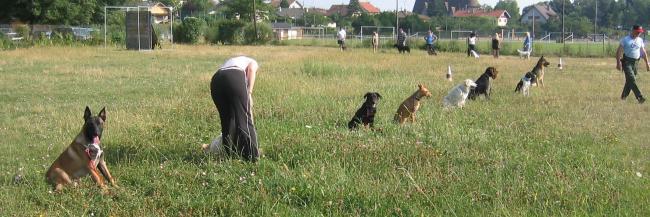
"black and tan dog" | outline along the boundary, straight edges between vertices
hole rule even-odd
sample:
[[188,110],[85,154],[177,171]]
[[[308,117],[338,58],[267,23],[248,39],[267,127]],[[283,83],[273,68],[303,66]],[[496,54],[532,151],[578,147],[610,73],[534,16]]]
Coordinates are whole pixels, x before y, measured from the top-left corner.
[[476,81],[477,87],[471,89],[471,90],[468,96],[469,99],[474,100],[474,99],[482,94],[485,95],[486,99],[490,99],[492,80],[497,78],[498,72],[495,67],[488,67],[485,71]]
[[543,57],[545,56],[541,56],[534,68],[529,72],[533,74],[534,75],[532,80],[531,81],[531,85],[535,86],[539,84],[540,86],[544,87],[544,76],[545,68],[549,66],[551,64]]
[[377,111],[376,107],[379,101],[383,97],[379,93],[375,92],[369,92],[364,95],[365,101],[362,105],[356,112],[354,116],[348,124],[348,128],[352,130],[358,128],[359,124],[361,124],[366,127],[374,128],[374,118]]
[[[529,72],[527,72],[524,76],[524,78],[529,78],[531,83],[531,85],[535,86],[539,83],[540,86],[544,87],[544,80],[545,68],[549,66],[550,62],[547,61],[544,56],[541,56],[534,68]],[[516,87],[515,92],[516,92],[520,91],[524,81],[520,80]]]
[[90,174],[93,180],[100,187],[105,190],[104,182],[100,174],[112,184],[115,185],[114,180],[109,171],[104,160],[100,144],[102,136],[104,122],[106,121],[106,113],[104,107],[97,116],[92,116],[90,109],[86,106],[84,114],[84,124],[80,132],[73,141],[53,163],[46,174],[46,180],[58,191],[62,190],[64,185],[72,183],[72,181]]
[[431,97],[431,92],[425,87],[421,84],[418,84],[418,89],[400,105],[394,117],[394,122],[399,124],[403,124],[407,121],[415,122],[415,114],[420,106],[420,102],[423,97]]
[[397,48],[399,53],[408,53],[406,52],[410,53],[411,50],[409,46],[407,45],[402,46],[397,44],[394,44],[394,47]]

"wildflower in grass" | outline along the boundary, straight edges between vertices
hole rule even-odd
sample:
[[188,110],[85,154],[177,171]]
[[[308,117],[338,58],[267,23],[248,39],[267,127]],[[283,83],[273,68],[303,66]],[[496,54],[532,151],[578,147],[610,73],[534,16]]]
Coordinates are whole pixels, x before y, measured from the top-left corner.
[[636,172],[636,174],[638,177],[642,177],[642,174],[640,172]]

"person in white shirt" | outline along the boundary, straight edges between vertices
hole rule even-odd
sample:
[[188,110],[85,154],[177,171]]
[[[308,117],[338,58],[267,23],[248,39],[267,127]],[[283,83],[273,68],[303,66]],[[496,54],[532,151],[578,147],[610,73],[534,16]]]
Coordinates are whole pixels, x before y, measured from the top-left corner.
[[259,66],[256,60],[245,56],[238,56],[227,60],[216,72],[213,76],[210,84],[211,96],[219,114],[221,126],[222,142],[224,149],[227,154],[238,154],[246,160],[254,162],[258,160],[259,154],[256,131],[253,123],[252,108],[252,95],[257,72]]
[[477,53],[476,49],[476,45],[477,39],[476,34],[473,32],[472,32],[467,39],[468,47],[467,51],[467,55],[469,58],[472,54],[472,50],[473,51]]
[[346,32],[344,28],[341,28],[339,32],[337,34],[337,42],[339,46],[341,51],[345,50],[345,46]]
[[623,70],[626,80],[621,97],[624,101],[632,90],[639,103],[644,103],[645,99],[642,95],[636,83],[635,78],[638,72],[637,71],[636,63],[640,58],[644,59],[647,71],[650,71],[650,63],[648,62],[647,53],[645,49],[643,39],[638,36],[644,32],[642,26],[634,25],[630,34],[622,39],[617,50],[616,57],[617,64],[616,65],[617,70]]

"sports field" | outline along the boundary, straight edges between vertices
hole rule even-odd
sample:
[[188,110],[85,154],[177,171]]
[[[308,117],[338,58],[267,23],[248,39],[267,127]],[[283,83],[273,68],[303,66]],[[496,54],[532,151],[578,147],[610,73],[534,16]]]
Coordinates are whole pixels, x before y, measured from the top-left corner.
[[[564,70],[557,70],[558,57],[548,57],[552,67],[546,69],[545,88],[533,87],[529,98],[513,92],[516,82],[536,64],[537,55],[529,61],[506,55],[497,61],[486,54],[477,60],[460,53],[443,53],[432,58],[419,49],[406,56],[390,50],[374,54],[368,49],[355,48],[343,53],[334,48],[290,46],[241,47],[237,46],[177,46],[171,50],[138,52],[90,47],[54,47],[21,49],[0,52],[0,209],[2,216],[326,216],[650,216],[650,105],[618,99],[625,79],[616,69],[613,58],[563,58]],[[198,147],[217,136],[220,129],[217,112],[211,100],[208,85],[213,72],[227,58],[237,54],[247,54],[260,62],[254,97],[254,114],[263,156],[256,164],[205,154]],[[50,165],[80,131],[86,104],[96,113],[105,105],[108,115],[102,142],[107,163],[118,184],[105,195],[87,178],[57,194],[46,184],[44,174]],[[501,72],[493,84],[492,100],[469,101],[464,109],[443,111],[441,100],[448,90],[464,79],[477,79],[489,65]],[[383,97],[379,104],[375,123],[382,131],[349,131],[346,125],[369,91],[379,92]],[[400,103],[416,90],[418,84],[425,84],[434,96],[423,100],[416,123],[399,126],[391,122]],[[638,82],[642,91],[650,95],[650,73],[641,69]],[[452,67],[454,82],[445,80],[448,64]]]

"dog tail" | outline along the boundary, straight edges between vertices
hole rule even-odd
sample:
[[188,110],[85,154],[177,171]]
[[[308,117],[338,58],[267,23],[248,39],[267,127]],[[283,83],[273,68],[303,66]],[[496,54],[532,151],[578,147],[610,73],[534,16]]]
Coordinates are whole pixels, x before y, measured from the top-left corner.
[[520,80],[516,87],[514,91],[515,93],[521,91],[523,85],[523,81]]

